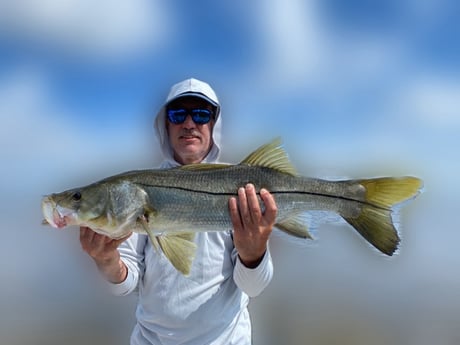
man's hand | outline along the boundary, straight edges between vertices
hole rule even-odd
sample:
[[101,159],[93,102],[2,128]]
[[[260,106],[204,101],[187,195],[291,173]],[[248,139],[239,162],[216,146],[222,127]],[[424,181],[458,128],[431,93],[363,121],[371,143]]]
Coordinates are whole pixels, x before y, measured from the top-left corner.
[[265,211],[262,213],[254,186],[249,184],[244,188],[239,188],[238,193],[238,200],[234,197],[230,198],[229,203],[229,210],[234,229],[233,236],[234,244],[238,252],[240,259],[245,266],[251,268],[257,267],[261,261],[267,249],[267,243],[276,219],[277,209],[276,203],[273,196],[265,189],[260,189],[260,196],[265,206]]
[[98,268],[111,283],[121,283],[126,279],[127,273],[127,268],[120,258],[120,255],[117,249],[120,244],[132,235],[130,234],[125,237],[116,240],[97,233],[87,227],[80,227],[80,241],[82,248],[95,262]]

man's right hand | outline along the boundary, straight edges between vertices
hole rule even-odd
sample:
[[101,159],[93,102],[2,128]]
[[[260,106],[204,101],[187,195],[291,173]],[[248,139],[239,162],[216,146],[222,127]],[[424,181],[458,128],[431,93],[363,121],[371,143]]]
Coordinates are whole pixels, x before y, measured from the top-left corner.
[[112,239],[104,235],[98,234],[88,227],[80,227],[80,241],[82,248],[95,262],[98,268],[108,281],[115,283],[121,283],[126,279],[128,271],[126,266],[121,259],[117,247],[132,235],[130,234],[120,239]]

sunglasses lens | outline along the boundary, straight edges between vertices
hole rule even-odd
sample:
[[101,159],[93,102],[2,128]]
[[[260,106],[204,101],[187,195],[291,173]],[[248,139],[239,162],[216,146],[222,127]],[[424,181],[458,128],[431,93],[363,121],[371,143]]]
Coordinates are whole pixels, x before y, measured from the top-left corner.
[[180,124],[184,122],[186,118],[187,114],[187,111],[184,109],[168,109],[167,112],[168,119],[171,123],[176,124]]
[[205,124],[209,122],[211,118],[212,114],[212,113],[210,110],[206,109],[192,109],[191,112],[193,121],[197,124]]

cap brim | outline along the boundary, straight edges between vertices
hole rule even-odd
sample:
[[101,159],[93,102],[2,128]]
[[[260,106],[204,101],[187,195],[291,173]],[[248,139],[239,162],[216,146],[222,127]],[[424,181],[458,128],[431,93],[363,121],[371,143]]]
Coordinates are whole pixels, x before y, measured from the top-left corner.
[[195,92],[187,92],[180,94],[169,100],[167,104],[168,104],[178,99],[185,97],[193,97],[200,98],[206,101],[212,105],[217,108],[219,108],[219,104],[214,101],[208,97],[201,93]]

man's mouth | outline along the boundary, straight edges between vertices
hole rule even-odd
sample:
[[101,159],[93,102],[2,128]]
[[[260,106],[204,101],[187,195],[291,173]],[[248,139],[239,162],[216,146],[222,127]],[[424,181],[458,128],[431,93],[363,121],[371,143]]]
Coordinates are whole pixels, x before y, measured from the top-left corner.
[[199,137],[194,135],[183,135],[179,137],[180,139],[188,141],[189,140],[199,140]]

